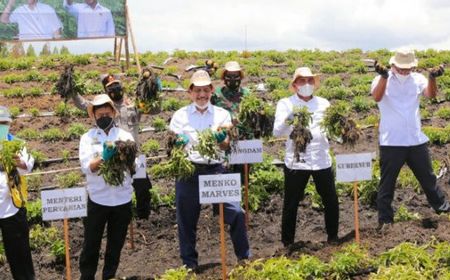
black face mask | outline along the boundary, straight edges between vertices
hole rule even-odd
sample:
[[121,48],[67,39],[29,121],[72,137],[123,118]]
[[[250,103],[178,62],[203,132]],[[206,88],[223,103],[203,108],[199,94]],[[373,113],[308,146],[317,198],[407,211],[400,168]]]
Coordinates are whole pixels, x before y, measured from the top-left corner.
[[113,123],[113,119],[110,117],[104,116],[106,117],[101,117],[97,119],[96,118],[96,123],[99,128],[103,130],[106,130],[111,127]]
[[110,98],[114,101],[120,101],[123,97],[123,92],[122,87],[120,84],[116,84],[107,88],[107,92]]
[[225,75],[224,80],[225,85],[229,88],[233,90],[237,90],[240,86],[241,82],[241,78],[240,75]]

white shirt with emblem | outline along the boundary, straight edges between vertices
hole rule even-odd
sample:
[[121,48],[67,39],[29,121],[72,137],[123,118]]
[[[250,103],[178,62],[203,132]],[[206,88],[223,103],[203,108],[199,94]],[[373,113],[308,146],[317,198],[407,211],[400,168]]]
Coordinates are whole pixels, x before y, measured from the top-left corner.
[[[188,159],[194,163],[203,164],[212,164],[223,163],[223,159],[219,160],[215,160],[202,157],[197,151],[193,151],[192,147],[198,144],[198,133],[209,128],[215,131],[219,126],[231,125],[231,117],[229,112],[222,108],[210,104],[205,112],[202,113],[197,110],[194,104],[189,105],[184,107],[175,112],[170,123],[170,130],[177,134],[186,134],[189,138],[189,143],[184,147],[188,152]],[[220,154],[223,158],[224,153]]]
[[11,14],[9,20],[12,23],[17,23],[19,28],[19,39],[22,40],[45,39],[50,39],[54,38],[54,34],[58,29],[62,28],[61,22],[57,16],[55,10],[48,5],[37,2],[34,9],[30,9],[29,5],[23,5],[15,9]]
[[[287,168],[298,170],[319,170],[328,168],[333,164],[329,153],[329,143],[324,131],[320,128],[320,123],[323,119],[325,110],[331,105],[325,98],[313,96],[312,99],[306,102],[295,94],[291,96],[280,100],[277,105],[274,124],[273,135],[276,137],[288,137],[286,143],[285,164]],[[306,107],[309,112],[313,113],[309,128],[313,137],[310,143],[308,144],[304,153],[300,153],[300,160],[297,162],[294,152],[294,145],[289,136],[293,129],[292,126],[286,124],[286,120],[293,115],[294,109],[300,107]]]
[[[428,85],[428,81],[422,74],[413,72],[403,84],[391,71],[389,74],[385,93],[382,99],[377,103],[380,113],[379,138],[379,142],[381,146],[416,146],[428,142],[428,137],[421,131],[420,101],[420,97]],[[378,83],[381,76],[376,76],[372,83],[372,92]]]
[[[0,219],[8,218],[16,214],[19,209],[14,206],[9,188],[7,182],[7,175],[5,171],[0,171]],[[28,154],[26,148],[23,148],[18,157],[26,164],[27,168],[26,170],[18,168],[17,169],[20,175],[30,173],[34,165],[34,158]]]
[[97,37],[111,37],[115,36],[115,28],[113,19],[111,11],[98,3],[97,4],[94,9],[86,3],[72,3],[72,5],[67,5],[69,4],[64,0],[64,6],[70,14],[76,17],[78,26],[77,28],[78,38]]
[[79,156],[82,172],[86,175],[87,185],[87,191],[90,199],[95,203],[106,206],[115,206],[124,204],[129,202],[131,199],[133,189],[131,185],[132,181],[130,174],[126,173],[123,183],[119,186],[112,186],[106,183],[102,176],[97,173],[99,172],[92,172],[89,166],[92,159],[101,157],[103,149],[103,143],[107,141],[112,142],[119,140],[125,141],[130,140],[134,140],[131,134],[117,127],[114,127],[110,129],[108,136],[102,129],[96,128],[91,129],[81,137],[79,148]]

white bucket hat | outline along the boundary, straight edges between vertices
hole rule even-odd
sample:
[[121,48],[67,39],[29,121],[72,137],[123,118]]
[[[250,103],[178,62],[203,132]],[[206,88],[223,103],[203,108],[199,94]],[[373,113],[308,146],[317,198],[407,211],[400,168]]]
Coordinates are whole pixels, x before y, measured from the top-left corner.
[[295,92],[295,89],[293,85],[297,78],[302,77],[313,77],[314,79],[314,83],[316,87],[319,85],[319,74],[312,74],[312,73],[309,67],[300,67],[298,68],[297,68],[290,83],[289,88],[290,90]]
[[192,75],[189,88],[190,88],[193,86],[204,86],[211,85],[211,79],[208,73],[204,70],[198,70]]
[[416,59],[414,51],[410,49],[400,49],[395,52],[395,55],[390,58],[389,63],[390,65],[394,65],[399,68],[405,69],[409,69],[415,67],[417,67],[418,63],[418,60]]
[[92,102],[90,102],[87,108],[88,114],[90,118],[94,120],[95,119],[94,112],[94,107],[97,106],[98,106],[109,103],[112,108],[114,112],[114,114],[113,118],[117,117],[118,113],[117,109],[115,107],[113,102],[107,94],[101,94],[96,96]]
[[11,114],[10,113],[7,107],[3,106],[0,106],[0,122],[12,122]]
[[225,64],[224,71],[222,72],[221,79],[223,80],[226,73],[229,72],[240,72],[241,79],[244,78],[244,74],[241,67],[240,66],[238,62],[234,61],[230,61]]

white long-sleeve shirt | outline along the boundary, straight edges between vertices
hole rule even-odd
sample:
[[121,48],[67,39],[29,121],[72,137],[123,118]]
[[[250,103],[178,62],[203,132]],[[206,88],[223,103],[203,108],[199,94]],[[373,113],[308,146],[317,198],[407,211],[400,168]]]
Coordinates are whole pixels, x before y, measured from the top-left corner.
[[[277,105],[274,124],[273,135],[276,137],[288,137],[286,143],[285,164],[287,168],[298,170],[319,170],[328,168],[333,164],[329,153],[329,145],[328,140],[323,130],[321,129],[320,124],[323,118],[325,110],[331,105],[326,99],[315,96],[309,101],[304,101],[295,94],[291,96],[280,100]],[[288,138],[293,129],[292,126],[287,125],[286,122],[287,118],[292,116],[295,108],[298,107],[307,107],[309,112],[313,113],[309,128],[313,137],[310,143],[308,144],[304,153],[300,153],[300,159],[297,163],[294,153],[294,148],[293,141]]]
[[[428,142],[428,137],[421,131],[420,101],[420,97],[428,85],[428,81],[422,74],[413,72],[403,84],[392,72],[389,72],[385,93],[382,99],[377,103],[380,113],[379,138],[379,142],[381,146],[416,146]],[[372,92],[379,82],[380,76],[377,76],[372,83]]]
[[222,108],[210,104],[204,113],[200,113],[196,108],[194,104],[191,104],[180,109],[174,113],[170,123],[170,130],[177,134],[186,134],[189,138],[189,142],[184,148],[189,151],[188,159],[194,163],[205,164],[213,164],[222,163],[224,159],[218,160],[208,159],[201,156],[197,151],[193,151],[192,147],[198,144],[198,133],[209,128],[215,131],[219,126],[231,125],[231,117],[229,112]]
[[[0,219],[11,217],[17,213],[19,209],[14,206],[9,188],[7,182],[7,175],[5,171],[0,171]],[[20,160],[26,164],[27,169],[16,168],[21,176],[27,173],[31,172],[34,165],[34,158],[28,154],[26,148],[23,148],[19,155]]]
[[111,37],[115,36],[115,27],[111,11],[98,3],[97,4],[94,9],[86,3],[72,3],[70,6],[65,0],[63,3],[65,9],[72,15],[76,17],[77,21],[77,28],[78,38],[99,37]]
[[117,127],[114,127],[110,129],[108,136],[102,129],[96,128],[91,129],[81,137],[79,149],[79,156],[82,172],[86,175],[87,185],[87,191],[91,200],[98,204],[106,206],[115,206],[124,204],[132,200],[131,199],[133,189],[131,184],[132,180],[130,175],[127,171],[122,185],[118,186],[112,186],[106,183],[102,176],[90,169],[89,165],[92,159],[100,157],[102,155],[103,147],[103,143],[107,141],[114,142],[118,140],[126,141],[129,140],[134,140],[131,134]]

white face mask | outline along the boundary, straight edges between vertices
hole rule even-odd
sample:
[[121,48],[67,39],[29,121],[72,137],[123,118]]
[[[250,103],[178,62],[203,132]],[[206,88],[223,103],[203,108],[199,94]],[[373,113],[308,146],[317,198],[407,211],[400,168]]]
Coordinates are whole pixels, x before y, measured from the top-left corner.
[[200,105],[195,102],[194,103],[195,105],[198,109],[203,110],[207,108],[208,108],[209,105],[211,103],[209,102],[203,105]]
[[402,83],[403,83],[409,78],[410,74],[404,75],[397,73],[395,73],[396,76],[398,80]]
[[314,85],[306,84],[302,86],[300,86],[297,90],[297,94],[298,94],[304,97],[308,97],[312,95],[314,90]]

